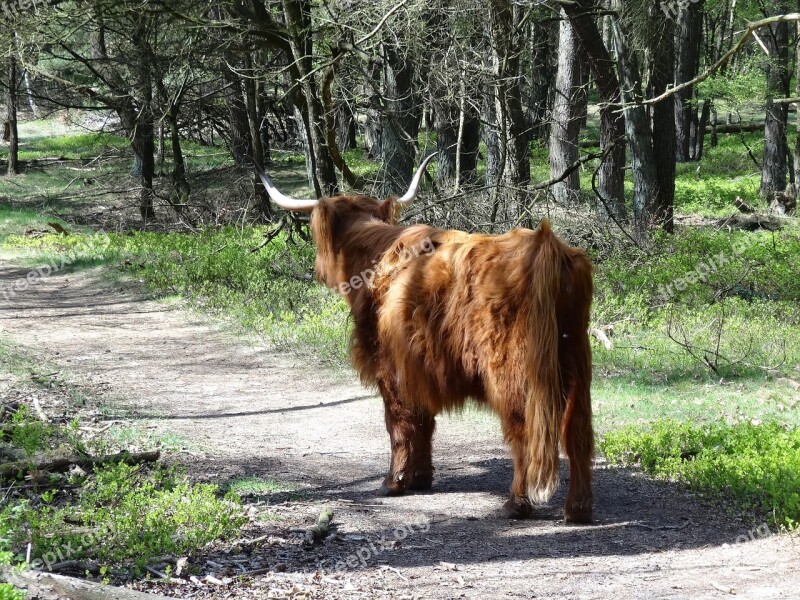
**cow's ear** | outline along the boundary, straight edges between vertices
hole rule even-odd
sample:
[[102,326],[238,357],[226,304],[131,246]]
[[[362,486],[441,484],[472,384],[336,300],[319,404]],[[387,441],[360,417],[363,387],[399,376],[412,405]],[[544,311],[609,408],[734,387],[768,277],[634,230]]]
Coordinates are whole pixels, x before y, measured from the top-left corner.
[[397,204],[394,199],[387,199],[378,206],[376,217],[382,221],[391,224],[396,224],[399,210],[400,207]]
[[318,249],[327,249],[331,247],[332,243],[332,211],[328,203],[323,201],[318,204],[311,216],[311,224],[312,234],[315,243]]

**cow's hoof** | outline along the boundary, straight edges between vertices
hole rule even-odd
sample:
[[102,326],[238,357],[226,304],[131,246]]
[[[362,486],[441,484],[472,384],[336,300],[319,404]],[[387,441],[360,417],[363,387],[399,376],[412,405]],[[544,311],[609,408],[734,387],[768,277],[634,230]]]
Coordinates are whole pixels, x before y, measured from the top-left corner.
[[592,508],[574,508],[565,510],[565,523],[574,524],[592,524]]
[[378,495],[383,496],[396,496],[404,494],[407,488],[407,486],[403,484],[402,480],[398,481],[392,478],[387,477],[378,491]]
[[430,472],[415,472],[409,489],[413,491],[427,491],[431,489],[434,475],[432,471]]
[[523,497],[511,497],[503,504],[503,513],[506,518],[513,519],[526,519],[531,517],[533,513],[533,508],[529,500]]

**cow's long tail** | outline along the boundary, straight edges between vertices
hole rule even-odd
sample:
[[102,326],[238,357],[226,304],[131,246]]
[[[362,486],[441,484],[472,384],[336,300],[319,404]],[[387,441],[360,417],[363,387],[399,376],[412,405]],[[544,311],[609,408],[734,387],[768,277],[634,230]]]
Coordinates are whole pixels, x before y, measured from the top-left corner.
[[533,249],[534,254],[531,266],[530,311],[528,317],[529,347],[528,374],[528,396],[526,400],[526,428],[528,432],[528,446],[529,458],[527,476],[528,494],[534,503],[546,503],[557,489],[559,481],[559,436],[564,407],[559,360],[559,343],[558,302],[561,286],[562,265],[565,258],[562,244],[552,232],[549,221],[542,220]]

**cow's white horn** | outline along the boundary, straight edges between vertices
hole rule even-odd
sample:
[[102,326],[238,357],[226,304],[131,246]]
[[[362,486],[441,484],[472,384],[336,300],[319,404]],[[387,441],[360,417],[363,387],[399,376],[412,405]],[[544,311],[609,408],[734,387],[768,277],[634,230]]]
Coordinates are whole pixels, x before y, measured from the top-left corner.
[[417,189],[423,174],[428,164],[437,154],[435,151],[424,159],[415,174],[408,190],[404,195],[396,200],[397,205],[407,205],[413,202],[416,196]]
[[307,212],[312,210],[317,205],[319,201],[314,199],[297,199],[286,196],[277,190],[272,181],[258,165],[255,165],[256,171],[260,178],[272,201],[285,210],[299,212]]

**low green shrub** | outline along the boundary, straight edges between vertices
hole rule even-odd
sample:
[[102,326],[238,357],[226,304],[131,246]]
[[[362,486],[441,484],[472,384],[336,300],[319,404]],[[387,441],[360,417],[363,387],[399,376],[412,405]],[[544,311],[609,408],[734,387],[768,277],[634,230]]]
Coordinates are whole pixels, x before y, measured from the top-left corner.
[[639,427],[631,426],[606,434],[599,444],[600,449],[611,462],[622,464],[639,464],[645,472],[661,477],[686,482],[694,489],[728,499],[741,509],[769,519],[772,524],[779,527],[794,528],[800,523],[800,429],[788,429],[775,421],[761,424],[756,421],[731,424],[720,422],[704,425],[673,421],[659,421],[643,432]]
[[42,566],[68,559],[90,558],[105,563],[131,562],[142,570],[150,558],[166,554],[184,555],[197,550],[209,543],[236,534],[246,520],[235,495],[230,494],[221,499],[216,486],[207,484],[192,484],[174,468],[158,467],[150,473],[142,467],[120,463],[97,469],[94,476],[79,492],[75,502],[59,506],[52,505],[52,496],[43,494],[37,507],[25,499],[3,511],[2,518],[8,522],[8,546],[21,549],[29,540],[32,545],[32,559],[39,559]]

